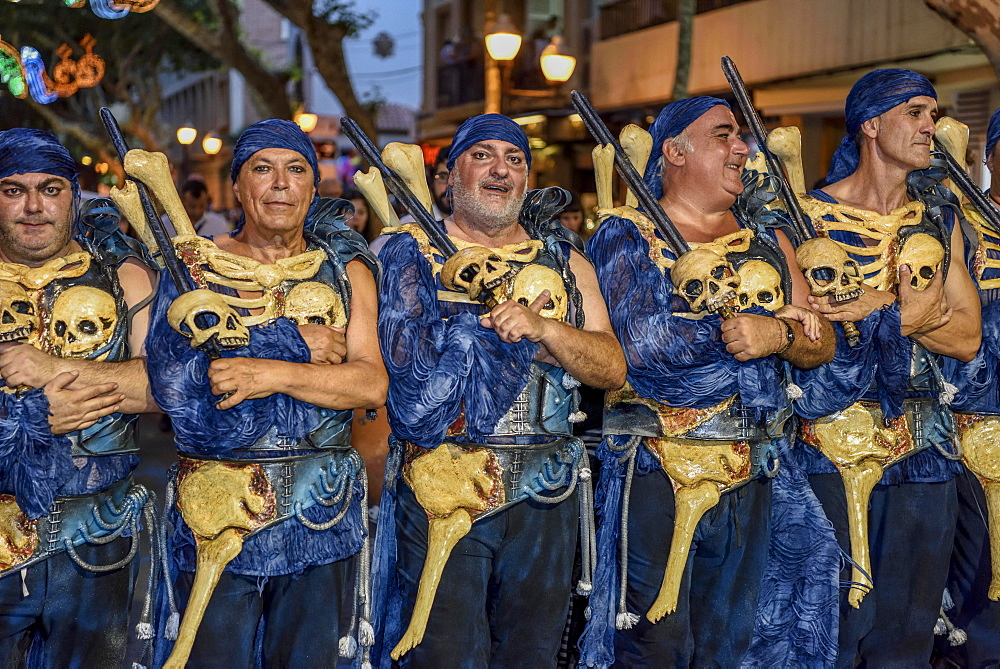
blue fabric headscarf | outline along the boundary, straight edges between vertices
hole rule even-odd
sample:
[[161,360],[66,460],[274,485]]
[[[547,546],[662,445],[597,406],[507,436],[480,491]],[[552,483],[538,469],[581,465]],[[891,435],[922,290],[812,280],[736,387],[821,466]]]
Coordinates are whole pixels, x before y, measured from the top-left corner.
[[847,98],[845,109],[846,133],[833,157],[826,179],[827,183],[833,183],[853,174],[859,164],[860,156],[856,138],[862,124],[917,96],[928,96],[937,99],[937,94],[932,84],[925,76],[907,69],[890,68],[875,70],[865,75],[854,84]]
[[699,96],[672,102],[663,108],[649,129],[653,143],[652,153],[646,167],[644,181],[656,199],[660,199],[663,195],[662,186],[662,163],[661,159],[663,141],[678,136],[692,123],[714,106],[721,105],[730,110],[730,105],[722,99],[706,96]]
[[16,128],[0,132],[0,178],[5,178],[16,174],[39,173],[49,174],[63,178],[71,182],[75,203],[79,200],[80,190],[76,163],[68,151],[55,136],[48,132],[30,128]]
[[1000,142],[1000,107],[991,116],[987,130],[985,155],[987,160],[990,160],[993,152],[998,142]]
[[508,117],[500,114],[484,114],[467,119],[461,125],[454,136],[448,158],[447,167],[449,171],[453,169],[456,159],[476,143],[488,140],[506,141],[518,147],[524,152],[527,169],[531,169],[531,154],[527,136],[519,125]]

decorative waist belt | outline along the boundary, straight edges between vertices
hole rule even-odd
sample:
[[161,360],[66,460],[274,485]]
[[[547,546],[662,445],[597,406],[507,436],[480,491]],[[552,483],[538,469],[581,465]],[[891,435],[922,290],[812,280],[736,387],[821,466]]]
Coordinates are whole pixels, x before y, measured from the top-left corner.
[[[233,449],[234,453],[265,453],[269,451],[307,451],[311,452],[325,450],[348,450],[351,445],[351,431],[348,424],[338,424],[331,428],[320,428],[302,439],[296,440],[278,435],[274,429],[270,430],[249,446]],[[252,458],[232,460],[236,462],[257,461]],[[191,448],[177,439],[176,444],[182,448]],[[190,452],[185,450],[182,457],[190,457]]]
[[102,419],[88,429],[68,434],[71,445],[71,456],[76,457],[84,457],[122,455],[138,453],[138,447],[134,439],[136,415],[113,414]]
[[[47,516],[30,521],[17,505],[13,495],[0,495],[0,579],[38,563],[59,552],[67,551],[72,559],[82,568],[92,572],[107,572],[120,568],[132,560],[139,547],[138,529],[140,517],[150,498],[149,490],[128,477],[99,492],[86,495],[60,497],[55,500]],[[81,559],[75,548],[83,544],[106,544],[122,536],[126,529],[130,530],[131,544],[129,553],[123,560],[111,565],[91,565]]]
[[640,397],[627,385],[623,390],[608,393],[604,421],[604,434],[649,437],[680,437],[700,441],[749,442],[771,440],[767,422],[759,419],[754,410],[743,405],[736,395],[712,407],[702,408],[670,407],[655,401]]

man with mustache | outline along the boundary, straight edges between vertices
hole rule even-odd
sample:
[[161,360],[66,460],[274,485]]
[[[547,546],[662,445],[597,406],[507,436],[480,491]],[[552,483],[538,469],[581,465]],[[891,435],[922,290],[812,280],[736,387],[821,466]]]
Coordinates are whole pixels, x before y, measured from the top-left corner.
[[[81,207],[75,160],[50,133],[25,128],[0,132],[0,313],[0,376],[6,386],[0,396],[0,663],[4,666],[118,666],[124,661],[133,588],[137,571],[138,527],[149,493],[130,476],[139,462],[135,431],[136,414],[155,410],[146,376],[143,346],[154,275],[152,261],[138,244],[120,232],[118,213],[107,200],[94,200]],[[147,613],[142,620],[146,632],[150,622]]]
[[[350,445],[353,409],[372,410],[384,404],[387,381],[376,338],[376,263],[363,239],[344,224],[343,201],[318,198],[318,160],[310,138],[289,120],[266,119],[245,129],[236,143],[231,173],[234,192],[245,214],[235,232],[208,240],[197,236],[174,238],[198,289],[178,298],[171,282],[165,279],[153,307],[149,367],[153,393],[160,407],[171,416],[180,460],[176,477],[177,504],[167,511],[172,527],[170,555],[180,602],[187,602],[186,623],[204,570],[201,548],[233,526],[243,531],[237,552],[225,566],[194,641],[189,666],[330,666],[341,647],[345,654],[358,653],[354,636],[370,647],[370,627],[363,609],[367,582],[352,557],[364,549],[367,535],[367,504],[363,462]],[[218,342],[224,349],[243,332],[243,344],[213,361],[188,345],[197,328],[219,327]],[[214,318],[200,325],[196,313],[211,308]],[[338,613],[349,606],[351,625],[345,630]],[[184,653],[184,625],[173,652]],[[187,483],[200,474],[209,491]],[[187,658],[176,654],[172,659],[179,667]],[[162,644],[157,653],[165,656],[170,644]],[[161,621],[173,615],[165,604]]]
[[[852,88],[846,103],[847,135],[835,153],[824,189],[811,192],[801,203],[815,226],[843,247],[860,265],[865,278],[861,297],[840,303],[829,297],[809,297],[816,309],[832,321],[859,321],[880,310],[879,357],[873,385],[855,408],[868,412],[876,423],[872,443],[889,444],[895,454],[882,460],[887,468],[870,496],[868,535],[871,555],[871,583],[853,586],[871,589],[860,603],[849,604],[847,588],[842,595],[838,666],[918,666],[929,662],[935,624],[948,569],[949,551],[955,531],[957,504],[954,477],[963,471],[951,445],[952,416],[942,393],[947,389],[941,373],[942,355],[968,361],[977,353],[981,339],[979,299],[962,259],[965,247],[951,206],[927,188],[922,170],[928,169],[937,108],[936,91],[925,77],[907,69],[880,69],[863,76]],[[850,550],[844,485],[832,461],[821,452],[822,440],[810,438],[815,423],[806,420],[802,444],[794,451],[833,524],[843,550]]]
[[[376,551],[376,613],[383,642],[379,662],[388,667],[392,657],[414,667],[491,666],[554,666],[567,613],[578,524],[582,523],[584,552],[589,551],[590,473],[581,441],[572,438],[571,421],[579,420],[575,387],[582,383],[612,389],[624,382],[624,362],[589,262],[561,236],[557,216],[565,194],[534,191],[527,205],[525,195],[531,160],[527,137],[518,125],[503,115],[487,114],[465,120],[454,137],[448,161],[453,211],[441,224],[459,250],[449,258],[433,247],[421,229],[407,224],[389,238],[379,255],[386,273],[380,297],[380,335],[391,380],[388,407],[393,434]],[[455,547],[437,552],[442,533],[451,537]],[[582,590],[590,588],[586,563]],[[435,593],[430,575],[440,573]]]
[[[835,650],[821,640],[795,643],[803,633],[792,629],[831,618],[837,551],[819,507],[802,478],[786,465],[787,378],[784,361],[809,370],[833,357],[833,329],[807,307],[807,286],[796,265],[784,218],[763,208],[741,178],[749,151],[727,102],[714,97],[694,97],[666,105],[650,128],[653,149],[643,180],[693,250],[676,258],[646,214],[627,206],[601,211],[603,222],[587,245],[628,363],[628,384],[620,391],[607,394],[598,501],[601,517],[594,610],[581,645],[583,662],[592,666],[650,667],[729,666],[791,666],[820,664]],[[780,596],[781,588],[764,589],[770,542],[810,547],[807,560],[774,561],[770,572],[792,597]],[[759,632],[773,621],[772,640],[754,659],[745,658],[753,637],[758,600],[775,615],[756,620]],[[696,253],[705,258],[700,269],[684,270]],[[715,312],[742,307],[740,314],[724,320]]]

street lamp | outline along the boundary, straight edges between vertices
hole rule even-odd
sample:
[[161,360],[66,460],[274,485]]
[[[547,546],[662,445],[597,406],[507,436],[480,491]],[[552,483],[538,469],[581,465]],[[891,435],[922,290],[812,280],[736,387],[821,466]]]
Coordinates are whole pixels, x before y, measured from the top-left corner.
[[189,125],[186,125],[179,128],[176,132],[177,141],[182,145],[182,160],[180,174],[182,184],[187,180],[189,172],[189,147],[195,140],[197,136],[197,130]]
[[318,121],[318,117],[316,114],[299,111],[294,116],[294,122],[300,127],[303,132],[308,133],[316,128]]
[[202,147],[205,153],[209,155],[214,155],[218,154],[222,147],[222,140],[219,138],[209,134],[202,140]]
[[[502,103],[503,93],[512,60],[516,57],[521,45],[521,37],[507,14],[502,14],[494,21],[490,12],[487,17],[485,42],[488,56],[486,60],[484,113],[502,113]],[[504,69],[501,73],[501,63]]]
[[556,85],[566,82],[572,76],[577,60],[566,52],[561,35],[552,36],[550,44],[545,47],[540,57],[540,65],[545,78]]

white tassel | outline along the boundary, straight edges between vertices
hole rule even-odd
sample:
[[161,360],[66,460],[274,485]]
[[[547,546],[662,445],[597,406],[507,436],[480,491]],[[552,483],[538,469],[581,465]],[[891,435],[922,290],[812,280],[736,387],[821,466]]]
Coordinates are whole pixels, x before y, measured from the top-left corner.
[[589,481],[592,476],[592,472],[590,468],[586,467],[580,469],[579,474],[579,480],[584,481]]
[[164,637],[168,640],[176,640],[179,634],[180,616],[179,612],[172,612],[168,618],[164,632]]
[[339,655],[344,658],[352,659],[356,657],[358,652],[358,644],[356,639],[351,636],[344,636],[339,641]]
[[593,584],[580,581],[576,587],[576,594],[582,596],[589,596],[593,590]]
[[585,607],[584,614],[585,620],[588,621],[591,619],[592,614],[592,610],[591,606],[587,605],[589,606]]
[[789,383],[785,390],[786,396],[789,401],[796,401],[802,398],[804,394],[801,388],[797,385],[793,383]]
[[940,393],[939,398],[942,404],[949,405],[953,402],[958,391],[958,388],[954,385],[947,382],[943,382],[943,387]]
[[141,622],[136,625],[136,635],[138,640],[148,640],[153,638],[154,634],[152,624],[147,622]]
[[563,377],[562,384],[565,389],[570,390],[574,388],[578,387],[582,384],[578,380],[569,373],[565,373]]
[[571,423],[579,423],[585,421],[587,417],[586,413],[582,411],[577,411],[569,414],[568,421]]
[[366,660],[362,662],[362,669],[372,669],[372,665],[370,661],[371,660]]
[[966,632],[960,628],[956,628],[948,634],[948,639],[950,646],[956,646],[961,645],[967,642],[968,636]]
[[933,633],[938,636],[943,635],[947,633],[947,626],[943,619],[938,618],[935,624],[933,629]]
[[20,573],[22,585],[22,597],[26,599],[29,595],[29,591],[26,582],[27,569],[20,569]]
[[626,629],[630,629],[636,625],[639,621],[639,616],[636,614],[627,612],[623,612],[616,615],[616,628],[620,630]]
[[955,605],[952,597],[948,589],[946,588],[943,593],[942,600],[942,609],[946,611],[951,610]]
[[132,665],[132,669],[146,669],[146,666],[142,664],[135,662]]
[[375,635],[374,630],[370,622],[362,618],[359,624],[358,636],[361,646],[368,648],[373,647],[375,640]]

